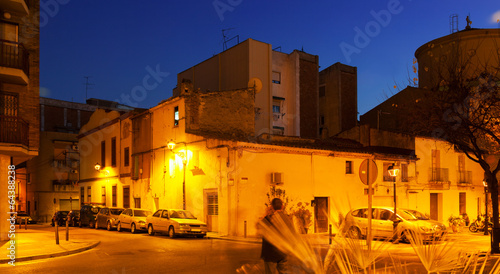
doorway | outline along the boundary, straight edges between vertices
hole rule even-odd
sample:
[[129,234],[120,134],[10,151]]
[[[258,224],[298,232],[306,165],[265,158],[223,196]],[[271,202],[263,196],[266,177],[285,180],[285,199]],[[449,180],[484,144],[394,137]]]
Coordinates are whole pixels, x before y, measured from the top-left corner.
[[430,193],[430,219],[440,221],[442,220],[442,193]]
[[315,229],[315,233],[327,232],[328,230],[328,197],[315,197],[314,200],[314,217]]

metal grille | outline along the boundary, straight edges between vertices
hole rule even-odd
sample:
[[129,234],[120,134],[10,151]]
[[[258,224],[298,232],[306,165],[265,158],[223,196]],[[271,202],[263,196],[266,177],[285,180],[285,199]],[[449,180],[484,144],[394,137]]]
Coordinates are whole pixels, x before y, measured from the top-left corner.
[[211,194],[207,194],[208,215],[218,215],[218,194],[216,193],[209,193]]

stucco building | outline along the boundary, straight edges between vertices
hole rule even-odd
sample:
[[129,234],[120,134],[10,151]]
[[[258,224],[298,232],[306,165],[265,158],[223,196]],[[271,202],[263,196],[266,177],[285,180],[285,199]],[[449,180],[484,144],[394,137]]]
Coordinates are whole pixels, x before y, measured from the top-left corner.
[[[12,165],[17,165],[33,157],[38,154],[39,140],[38,102],[39,98],[39,20],[37,16],[39,9],[39,1],[31,1],[22,0],[18,1],[0,1],[0,8],[0,65],[0,173],[2,177],[0,184],[1,193],[5,193],[0,198],[0,212],[14,212],[20,207],[19,194],[19,189],[8,189],[8,183],[7,176],[12,174],[8,168]],[[5,218],[0,218],[0,240],[7,240],[10,222]],[[17,186],[18,182],[25,174],[16,173],[15,179],[11,181]],[[15,200],[15,207],[9,208],[9,200]],[[9,190],[17,192],[9,198],[7,194]]]

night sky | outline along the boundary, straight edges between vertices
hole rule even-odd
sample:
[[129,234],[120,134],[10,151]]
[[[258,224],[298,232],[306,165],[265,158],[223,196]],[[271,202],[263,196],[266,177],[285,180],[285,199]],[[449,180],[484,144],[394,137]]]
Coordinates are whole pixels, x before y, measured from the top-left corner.
[[[338,62],[358,67],[358,112],[363,114],[406,86],[413,73],[411,68],[415,50],[424,43],[450,33],[450,14],[458,14],[458,30],[466,27],[466,15],[470,16],[473,28],[499,28],[500,4],[499,0],[475,1],[447,0],[415,0],[309,1],[217,0],[201,1],[183,0],[116,1],[88,0],[41,0],[40,45],[40,96],[84,103],[86,93],[85,76],[91,76],[87,97],[114,100],[138,107],[149,108],[172,95],[178,73],[222,51],[223,47],[222,29],[233,28],[226,32],[229,39],[238,35],[240,42],[250,38],[272,44],[273,48],[280,47],[282,52],[291,53],[295,48],[319,56],[320,70]],[[229,42],[227,46],[234,46],[236,38]]]

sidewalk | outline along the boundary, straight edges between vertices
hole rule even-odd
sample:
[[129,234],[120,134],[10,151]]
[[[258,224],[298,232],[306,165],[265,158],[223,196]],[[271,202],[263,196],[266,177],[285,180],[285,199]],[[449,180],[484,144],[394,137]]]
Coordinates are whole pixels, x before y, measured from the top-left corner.
[[101,243],[98,241],[93,241],[77,239],[72,239],[70,234],[70,241],[66,241],[65,229],[59,229],[59,245],[56,245],[55,234],[53,231],[49,231],[42,229],[50,226],[46,224],[29,224],[26,231],[24,225],[20,228],[16,224],[15,242],[14,249],[11,248],[10,241],[0,241],[0,264],[6,264],[10,262],[12,257],[7,256],[14,252],[15,258],[15,263],[24,261],[49,258],[68,255],[85,251],[94,247]]

